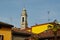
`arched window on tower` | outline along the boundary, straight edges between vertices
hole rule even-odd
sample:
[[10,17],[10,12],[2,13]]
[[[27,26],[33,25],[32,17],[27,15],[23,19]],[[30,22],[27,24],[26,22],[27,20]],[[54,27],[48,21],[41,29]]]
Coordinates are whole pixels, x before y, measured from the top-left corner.
[[22,17],[22,22],[24,22],[24,17]]

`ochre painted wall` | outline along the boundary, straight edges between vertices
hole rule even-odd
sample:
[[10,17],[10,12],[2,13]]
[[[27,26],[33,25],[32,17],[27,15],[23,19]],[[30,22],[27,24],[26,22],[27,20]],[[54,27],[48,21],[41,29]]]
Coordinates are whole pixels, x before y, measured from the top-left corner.
[[32,27],[32,33],[38,34],[46,30],[48,30],[48,25],[54,26],[50,24],[44,24],[42,25],[37,25]]
[[3,35],[3,40],[12,40],[11,28],[6,28],[2,27],[1,29],[0,27],[0,35]]

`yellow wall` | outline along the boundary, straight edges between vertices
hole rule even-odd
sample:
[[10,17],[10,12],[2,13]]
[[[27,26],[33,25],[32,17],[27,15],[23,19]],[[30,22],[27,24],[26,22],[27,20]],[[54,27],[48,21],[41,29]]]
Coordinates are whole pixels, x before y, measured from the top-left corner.
[[32,33],[38,34],[48,29],[48,25],[50,24],[45,24],[41,25],[37,25],[32,27]]
[[12,36],[11,32],[11,28],[6,28],[2,27],[4,28],[0,28],[0,35],[3,35],[3,40],[12,40],[12,39],[11,36],[12,38],[11,34]]

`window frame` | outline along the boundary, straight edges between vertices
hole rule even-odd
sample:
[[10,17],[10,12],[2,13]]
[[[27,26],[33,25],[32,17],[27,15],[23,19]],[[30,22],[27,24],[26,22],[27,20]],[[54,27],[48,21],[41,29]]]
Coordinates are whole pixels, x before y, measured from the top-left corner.
[[3,35],[0,35],[0,40],[3,40]]

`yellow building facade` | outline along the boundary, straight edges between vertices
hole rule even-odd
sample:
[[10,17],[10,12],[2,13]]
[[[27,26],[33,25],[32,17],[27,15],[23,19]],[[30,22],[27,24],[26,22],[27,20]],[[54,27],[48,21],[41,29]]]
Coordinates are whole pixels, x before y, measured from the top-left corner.
[[32,26],[32,33],[37,34],[38,34],[47,30],[48,30],[48,25],[52,26],[51,29],[52,27],[53,29],[53,25],[48,23],[43,23],[45,24],[39,24]]
[[0,38],[0,40],[12,40],[12,32],[10,31],[12,31],[11,27],[14,27],[12,25],[1,22],[0,23],[0,36],[3,38]]

